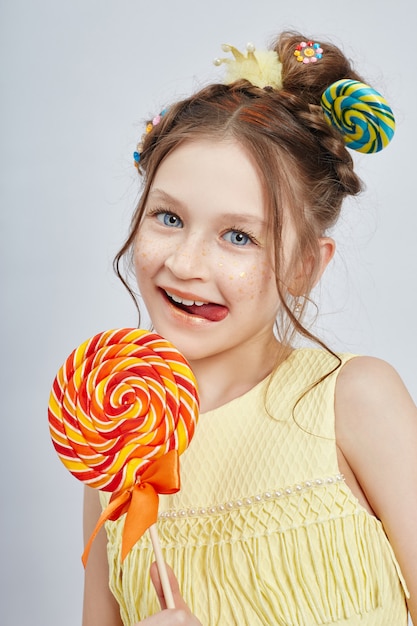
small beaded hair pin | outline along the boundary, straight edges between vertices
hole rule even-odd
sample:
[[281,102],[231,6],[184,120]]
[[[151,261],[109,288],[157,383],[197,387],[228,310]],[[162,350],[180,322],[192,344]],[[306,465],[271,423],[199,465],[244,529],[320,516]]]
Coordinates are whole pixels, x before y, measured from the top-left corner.
[[151,120],[146,123],[145,132],[142,136],[141,141],[137,144],[136,151],[134,151],[133,156],[136,169],[139,168],[140,158],[141,160],[141,155],[143,151],[143,143],[146,137],[146,135],[150,133],[153,129],[155,127],[160,123],[163,117],[166,113],[168,109],[164,109]]
[[323,54],[323,50],[320,44],[312,41],[307,42],[303,41],[296,46],[294,53],[297,61],[305,64],[318,62],[316,61],[322,58]]

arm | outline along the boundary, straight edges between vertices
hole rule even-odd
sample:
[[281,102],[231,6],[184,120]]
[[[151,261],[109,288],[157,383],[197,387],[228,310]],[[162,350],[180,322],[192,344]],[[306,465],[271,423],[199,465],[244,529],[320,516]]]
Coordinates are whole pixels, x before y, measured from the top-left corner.
[[[92,545],[85,573],[83,617],[83,626],[123,626],[117,602],[110,590],[108,582],[109,575],[106,546],[107,542],[106,532],[103,526],[99,532]],[[180,594],[177,580],[169,566],[168,571],[176,609],[166,610],[163,592],[156,566],[152,564],[151,575],[161,606],[161,612],[140,622],[144,626],[201,626],[200,622],[191,614]],[[84,495],[84,542],[88,541],[101,513],[101,507],[97,490],[86,487]]]
[[348,362],[343,368],[338,379],[335,402],[337,443],[375,515],[380,519],[402,570],[410,592],[408,605],[413,621],[417,623],[417,409],[400,378],[393,368],[384,362],[374,358],[360,357]]
[[[108,581],[109,575],[106,546],[107,542],[106,532],[103,526],[99,532],[92,545],[85,573],[83,616],[83,626],[122,626],[118,604],[110,590]],[[85,486],[84,499],[84,542],[88,540],[101,513],[101,508],[98,491]]]

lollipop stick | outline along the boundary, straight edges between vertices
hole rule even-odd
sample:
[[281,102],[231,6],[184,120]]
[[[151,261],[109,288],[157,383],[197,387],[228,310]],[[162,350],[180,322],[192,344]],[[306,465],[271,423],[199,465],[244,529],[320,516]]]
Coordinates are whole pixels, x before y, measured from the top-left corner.
[[160,579],[167,608],[170,609],[175,609],[175,604],[169,580],[165,562],[163,557],[158,534],[157,531],[156,524],[154,524],[149,527],[149,531],[153,547]]

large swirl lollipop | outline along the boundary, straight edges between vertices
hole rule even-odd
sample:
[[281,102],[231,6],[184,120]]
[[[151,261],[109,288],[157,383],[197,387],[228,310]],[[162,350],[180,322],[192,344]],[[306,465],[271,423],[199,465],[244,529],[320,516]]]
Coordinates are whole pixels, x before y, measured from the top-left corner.
[[50,432],[53,444],[62,462],[74,476],[89,486],[112,492],[108,507],[104,510],[83,556],[85,564],[91,543],[104,521],[116,519],[126,512],[122,543],[122,560],[147,528],[152,528],[157,519],[158,493],[174,493],[179,490],[179,471],[178,456],[185,450],[193,436],[198,415],[198,397],[195,378],[186,360],[172,345],[157,334],[138,329],[116,329],[97,334],[74,350],[60,369],[52,386],[48,411]]
[[378,152],[388,145],[394,135],[395,121],[393,113],[386,100],[378,92],[368,85],[354,80],[342,79],[329,86],[322,96],[321,103],[327,121],[341,132],[348,147],[357,151],[364,153]]

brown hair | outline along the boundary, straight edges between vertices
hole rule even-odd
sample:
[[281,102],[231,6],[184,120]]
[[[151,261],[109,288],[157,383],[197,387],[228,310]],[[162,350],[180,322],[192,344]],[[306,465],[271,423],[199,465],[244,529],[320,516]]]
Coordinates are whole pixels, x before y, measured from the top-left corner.
[[317,62],[306,65],[297,61],[293,53],[297,44],[308,39],[298,33],[283,32],[273,46],[282,64],[282,88],[276,90],[269,87],[261,89],[243,80],[229,85],[211,84],[190,97],[171,106],[160,122],[145,138],[141,154],[140,171],[144,175],[142,195],[132,219],[129,237],[117,255],[114,263],[117,274],[133,295],[120,269],[121,259],[131,250],[157,169],[165,157],[184,141],[207,137],[222,140],[226,137],[237,140],[248,152],[259,167],[259,173],[264,184],[269,212],[270,225],[274,234],[274,249],[278,290],[283,306],[283,314],[279,324],[279,337],[288,341],[295,331],[322,344],[300,322],[300,316],[294,313],[285,285],[285,277],[279,276],[282,224],[282,206],[288,206],[298,235],[298,246],[294,253],[298,259],[313,258],[316,263],[304,287],[303,295],[308,296],[317,269],[318,253],[317,238],[337,221],[343,200],[348,195],[357,194],[361,189],[361,184],[353,169],[352,159],[339,132],[330,126],[324,117],[320,104],[321,95],[330,84],[344,78],[362,81],[342,52],[335,46],[320,41],[324,56]]

